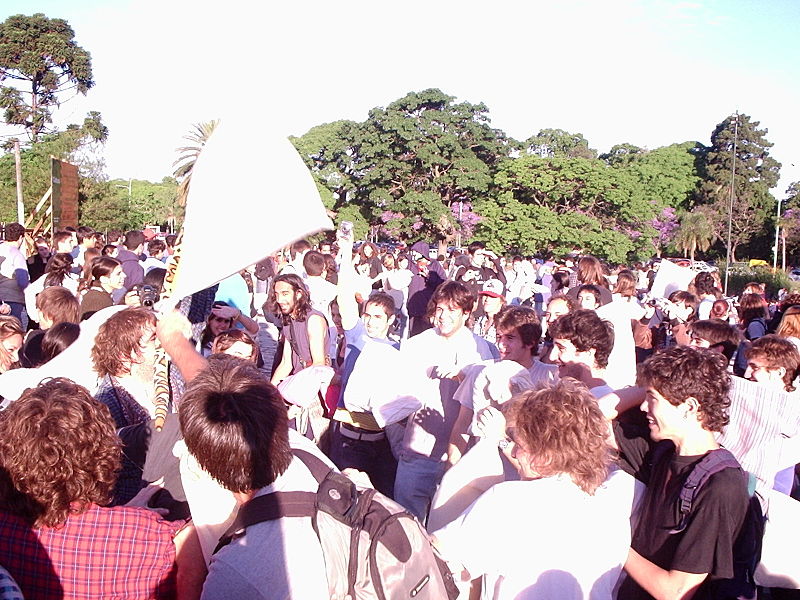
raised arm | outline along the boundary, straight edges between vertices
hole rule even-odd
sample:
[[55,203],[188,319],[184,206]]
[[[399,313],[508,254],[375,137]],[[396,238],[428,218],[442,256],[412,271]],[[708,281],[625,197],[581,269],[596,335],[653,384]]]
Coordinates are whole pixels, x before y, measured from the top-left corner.
[[337,300],[342,323],[343,330],[349,330],[354,328],[359,318],[358,309],[358,304],[355,298],[355,272],[352,259],[352,237],[342,238],[339,239],[340,246],[337,258],[339,263],[339,268],[337,284]]

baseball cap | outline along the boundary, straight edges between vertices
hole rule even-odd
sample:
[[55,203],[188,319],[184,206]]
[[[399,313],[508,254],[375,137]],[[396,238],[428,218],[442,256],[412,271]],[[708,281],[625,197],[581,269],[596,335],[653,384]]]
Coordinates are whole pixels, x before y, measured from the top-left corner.
[[486,295],[497,298],[504,298],[504,291],[505,291],[503,283],[497,279],[490,279],[484,283],[482,288],[479,294]]

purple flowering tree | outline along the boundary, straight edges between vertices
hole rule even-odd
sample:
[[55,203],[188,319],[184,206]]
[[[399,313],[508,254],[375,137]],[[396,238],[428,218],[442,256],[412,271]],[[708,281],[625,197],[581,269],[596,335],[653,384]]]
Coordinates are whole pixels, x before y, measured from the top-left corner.
[[662,210],[660,214],[654,218],[648,223],[656,232],[656,236],[652,238],[651,243],[658,257],[661,257],[663,248],[673,241],[677,233],[679,226],[679,220],[673,207],[667,207]]

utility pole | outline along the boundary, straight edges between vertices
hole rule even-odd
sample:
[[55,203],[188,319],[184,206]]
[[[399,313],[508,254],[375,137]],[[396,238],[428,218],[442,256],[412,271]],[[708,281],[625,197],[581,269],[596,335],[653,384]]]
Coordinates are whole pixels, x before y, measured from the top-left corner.
[[18,212],[17,220],[19,224],[24,224],[25,220],[24,215],[24,209],[22,183],[21,159],[20,150],[20,144],[18,139],[14,139],[14,149],[16,173],[16,184],[17,206],[17,214]]
[[728,289],[729,272],[731,261],[731,248],[732,226],[732,217],[734,200],[735,194],[734,190],[736,166],[736,156],[738,137],[738,109],[735,114],[735,119],[734,139],[732,151],[732,166],[731,173],[730,196],[728,222],[728,232],[725,279],[724,284],[724,293],[727,297]]
[[778,256],[779,244],[779,234],[781,227],[780,228],[781,206],[782,200],[779,196],[778,201],[778,206],[776,220],[775,243],[774,250],[773,271],[777,269]]

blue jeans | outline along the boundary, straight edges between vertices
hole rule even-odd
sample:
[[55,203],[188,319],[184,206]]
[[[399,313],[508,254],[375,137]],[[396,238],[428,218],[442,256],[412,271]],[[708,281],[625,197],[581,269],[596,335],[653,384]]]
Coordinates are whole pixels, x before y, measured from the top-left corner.
[[394,484],[396,475],[397,461],[394,457],[385,434],[382,439],[373,441],[359,440],[347,437],[340,432],[341,424],[333,422],[330,430],[330,450],[329,457],[340,470],[347,468],[353,468],[364,472],[368,475],[376,490],[391,498],[394,494]]
[[394,492],[394,499],[420,520],[424,524],[426,520],[431,501],[437,487],[444,473],[444,463],[440,460],[422,457],[408,458],[403,456],[398,463]]
[[26,309],[25,304],[16,302],[6,301],[6,305],[7,303],[11,309],[11,315],[17,318],[20,322],[22,326],[23,331],[27,331],[28,321],[28,317]]

